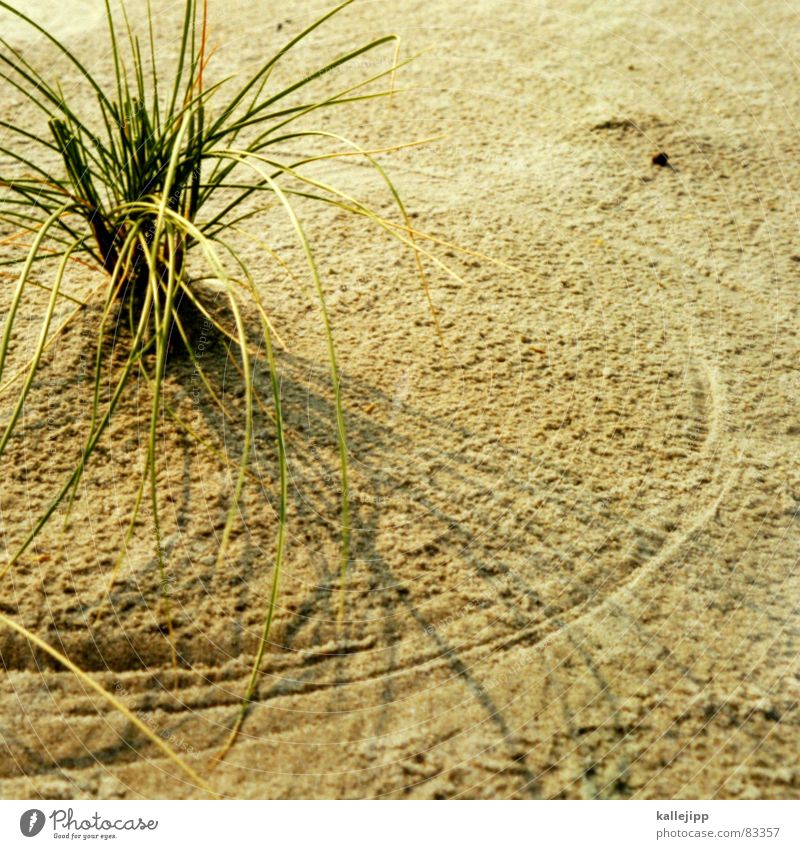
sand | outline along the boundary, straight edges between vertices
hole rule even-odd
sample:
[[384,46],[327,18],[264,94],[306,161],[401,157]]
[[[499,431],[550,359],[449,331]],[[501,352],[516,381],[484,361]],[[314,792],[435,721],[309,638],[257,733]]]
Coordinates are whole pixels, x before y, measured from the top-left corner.
[[[2,583],[0,609],[63,648],[229,797],[556,798],[799,798],[798,620],[798,259],[797,12],[771,0],[708,7],[684,2],[410,0],[401,4],[359,2],[289,62],[295,70],[388,30],[401,34],[404,55],[427,51],[400,73],[395,101],[361,105],[325,122],[369,146],[444,136],[428,145],[382,157],[424,230],[507,264],[438,249],[462,281],[429,267],[448,351],[439,344],[409,254],[369,226],[310,206],[305,215],[318,250],[342,363],[353,475],[354,536],[343,627],[337,627],[337,485],[332,403],[318,313],[308,286],[285,280],[254,247],[247,251],[288,349],[280,354],[291,452],[291,531],[275,626],[254,708],[224,765],[207,769],[236,716],[269,593],[275,530],[275,458],[270,430],[259,421],[254,468],[263,481],[249,485],[228,561],[217,569],[215,556],[231,489],[231,473],[167,421],[160,434],[158,467],[179,672],[173,666],[148,513],[144,514],[110,602],[102,602],[136,489],[145,394],[132,394],[86,476],[68,529],[59,517]],[[67,672],[5,630],[0,633],[0,796],[7,798],[191,798],[200,795],[156,749]],[[19,540],[74,461],[86,423],[95,312],[82,314],[52,353],[1,468],[0,521],[6,553]],[[213,73],[245,72],[327,4],[298,3],[287,20],[284,3],[212,3]],[[241,430],[197,398],[191,367],[176,361],[169,389],[186,418],[237,456]],[[75,28],[77,2],[49,3],[47,19],[99,69],[108,68],[102,22],[87,14]],[[340,166],[327,171],[386,210],[385,194],[366,169]],[[241,410],[241,392],[220,347],[210,343],[203,362],[226,383],[226,399]],[[300,259],[285,223],[276,215],[259,223],[289,258]],[[6,27],[37,61],[53,57],[45,44]],[[33,120],[19,97],[3,92],[3,115]],[[178,4],[167,3],[159,18],[166,51]],[[651,162],[657,151],[669,155],[667,168]]]

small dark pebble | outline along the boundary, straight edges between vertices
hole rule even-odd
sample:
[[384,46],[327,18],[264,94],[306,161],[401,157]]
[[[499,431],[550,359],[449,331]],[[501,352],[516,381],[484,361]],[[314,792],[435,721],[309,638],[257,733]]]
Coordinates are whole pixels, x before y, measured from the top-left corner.
[[669,162],[669,157],[666,153],[662,152],[658,152],[652,156],[652,164],[662,167],[666,167]]

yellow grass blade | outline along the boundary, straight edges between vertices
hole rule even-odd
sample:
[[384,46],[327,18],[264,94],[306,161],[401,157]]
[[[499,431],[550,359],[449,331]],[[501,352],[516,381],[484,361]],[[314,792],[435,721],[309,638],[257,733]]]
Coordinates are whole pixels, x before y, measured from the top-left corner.
[[112,707],[121,713],[141,732],[176,766],[197,786],[213,797],[217,797],[216,791],[162,739],[117,698],[98,683],[63,654],[37,635],[4,614],[0,611],[0,623],[19,634],[52,657],[74,674],[84,684],[96,692]]

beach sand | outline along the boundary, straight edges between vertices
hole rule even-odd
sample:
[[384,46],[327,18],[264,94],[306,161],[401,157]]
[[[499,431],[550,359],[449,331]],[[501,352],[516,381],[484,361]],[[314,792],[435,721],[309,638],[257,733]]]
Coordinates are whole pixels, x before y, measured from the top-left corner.
[[[309,70],[355,44],[391,31],[401,35],[403,56],[426,52],[398,73],[396,97],[329,114],[322,123],[374,148],[438,136],[428,144],[381,157],[423,231],[475,253],[433,247],[460,279],[427,262],[446,348],[439,343],[410,253],[366,222],[310,206],[303,211],[323,275],[341,362],[352,468],[353,560],[346,581],[344,623],[338,627],[338,487],[334,413],[319,313],[309,283],[280,275],[254,242],[246,251],[286,348],[280,354],[290,451],[290,531],[276,619],[254,707],[225,763],[208,770],[239,710],[270,592],[275,534],[276,467],[272,433],[260,419],[253,468],[263,481],[249,483],[228,560],[215,565],[234,475],[167,420],[160,433],[158,462],[167,575],[158,574],[149,512],[144,513],[109,603],[104,597],[138,483],[147,393],[131,394],[83,481],[69,528],[60,513],[23,560],[3,578],[0,607],[86,668],[227,797],[800,798],[798,464],[798,159],[797,11],[771,0],[704,6],[663,0],[542,2],[413,0],[401,3],[357,2],[288,61],[286,75]],[[0,631],[0,797],[63,798],[198,797],[198,792],[126,719],[10,631]],[[0,468],[0,523],[6,553],[18,543],[75,462],[88,421],[97,311],[82,313],[54,348]],[[211,3],[212,76],[247,72],[328,5],[267,2]],[[46,20],[102,74],[110,71],[100,4],[48,3]],[[241,430],[200,397],[191,366],[176,360],[168,384],[176,406],[198,430],[238,457]],[[367,168],[342,162],[321,172],[390,213],[388,194]],[[302,260],[286,221],[276,212],[250,224],[302,271]],[[240,387],[221,346],[209,339],[202,361],[224,384],[231,409],[242,410]],[[52,50],[2,21],[3,33],[39,62],[51,62]],[[173,48],[178,3],[157,6],[164,52]],[[3,88],[3,114],[19,124],[35,118],[20,96]],[[179,669],[174,668],[161,585],[168,586]],[[390,49],[355,70],[375,74],[392,58]],[[84,271],[70,278],[76,289],[103,280]],[[332,73],[323,85],[340,89],[349,77]],[[263,366],[255,382],[269,394]]]

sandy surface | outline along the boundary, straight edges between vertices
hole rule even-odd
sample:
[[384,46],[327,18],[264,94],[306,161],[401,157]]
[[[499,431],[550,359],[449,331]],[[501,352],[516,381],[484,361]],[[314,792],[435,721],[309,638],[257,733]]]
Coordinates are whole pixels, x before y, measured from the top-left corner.
[[[369,227],[310,207],[305,216],[317,244],[341,356],[352,459],[356,530],[343,629],[336,629],[337,488],[331,400],[317,312],[308,288],[288,281],[250,252],[288,351],[281,354],[291,450],[291,535],[275,630],[254,710],[226,764],[209,775],[220,793],[234,797],[558,797],[577,798],[800,797],[798,466],[798,155],[797,12],[784,3],[585,2],[412,0],[398,4],[360,2],[300,53],[290,68],[305,68],[352,43],[395,30],[406,54],[428,51],[399,75],[405,94],[341,114],[330,124],[369,146],[444,134],[446,139],[384,158],[424,230],[513,264],[515,271],[467,256],[447,257],[463,283],[431,268],[432,295],[441,313],[448,354],[439,346],[408,254]],[[181,670],[173,672],[147,514],[109,604],[101,602],[135,490],[144,396],[132,394],[85,480],[69,530],[57,520],[22,563],[2,580],[0,608],[62,647],[203,772],[236,715],[269,591],[275,524],[275,462],[269,426],[259,419],[255,472],[228,563],[216,570],[215,552],[230,493],[230,472],[167,423],[158,445],[169,580]],[[4,797],[191,797],[198,793],[126,722],[17,637],[0,632],[0,794]],[[94,313],[81,316],[54,351],[0,471],[0,525],[7,548],[18,540],[74,460],[86,416]],[[324,5],[302,2],[289,23],[278,2],[236,1],[213,20],[217,73],[247,70]],[[175,363],[170,396],[194,425],[236,455],[241,433],[194,397],[191,368]],[[80,33],[71,26],[80,2],[50,4],[68,39],[105,67],[101,23]],[[204,362],[225,384],[229,404],[241,406],[241,393],[221,350],[210,345]],[[329,172],[388,210],[366,168]],[[262,225],[289,258],[298,257],[285,224],[276,216]],[[4,92],[3,113],[30,120],[19,99]],[[32,58],[48,58],[46,46],[17,39]],[[673,169],[651,164],[658,150],[668,152]],[[161,16],[165,40],[176,17]]]

